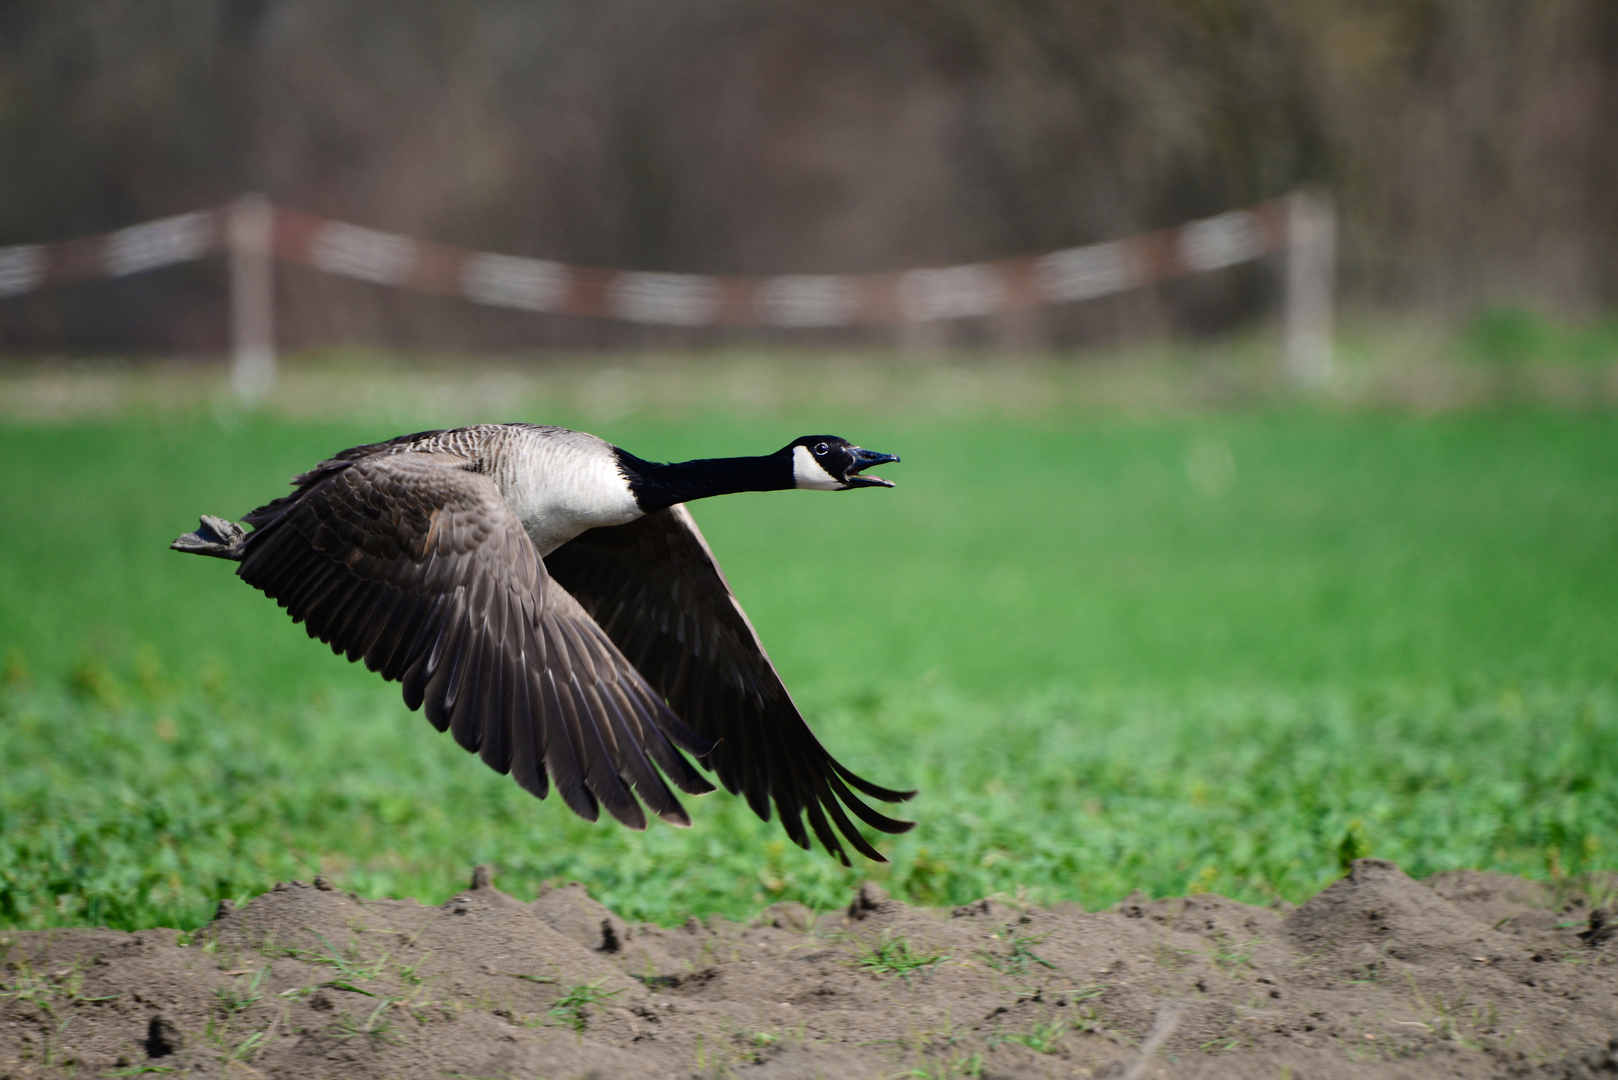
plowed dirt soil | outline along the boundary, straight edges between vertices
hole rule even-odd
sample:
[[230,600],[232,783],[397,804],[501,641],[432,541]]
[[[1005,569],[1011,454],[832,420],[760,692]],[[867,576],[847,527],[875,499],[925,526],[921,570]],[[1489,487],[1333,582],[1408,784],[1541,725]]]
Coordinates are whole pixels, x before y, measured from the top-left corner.
[[749,925],[714,919],[670,929],[625,923],[575,885],[553,888],[527,904],[498,891],[480,867],[472,888],[440,907],[358,899],[323,882],[283,884],[189,936],[161,928],[133,933],[81,929],[14,933],[0,938],[0,1077],[161,1073],[202,1077],[758,1078],[1035,1077],[1381,1078],[1618,1076],[1618,925],[1584,896],[1497,874],[1456,871],[1417,883],[1389,862],[1359,860],[1347,876],[1295,909],[1250,907],[1212,895],[1124,902],[1102,913],[986,900],[948,911],[908,907],[866,884],[843,911],[816,915],[796,905],[777,905]]

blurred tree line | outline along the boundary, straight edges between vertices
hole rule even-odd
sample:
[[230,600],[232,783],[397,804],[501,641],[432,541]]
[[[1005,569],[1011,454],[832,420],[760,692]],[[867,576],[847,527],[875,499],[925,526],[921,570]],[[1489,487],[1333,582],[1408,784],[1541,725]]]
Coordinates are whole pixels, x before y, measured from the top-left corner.
[[[1031,254],[1169,225],[1317,183],[1335,192],[1343,215],[1343,297],[1366,308],[1452,313],[1508,297],[1577,312],[1613,306],[1618,290],[1618,7],[1610,0],[527,0],[0,0],[0,245],[65,238],[220,203],[253,189],[284,205],[468,247],[622,268],[735,273],[863,271]],[[683,340],[672,332],[491,311],[286,269],[280,279],[281,339],[290,346],[359,341],[433,348],[496,348]],[[0,302],[0,348],[218,350],[226,340],[221,266],[215,262]],[[1214,329],[1273,310],[1273,268],[1237,270],[1051,314],[1057,341],[1090,341],[1145,331]]]

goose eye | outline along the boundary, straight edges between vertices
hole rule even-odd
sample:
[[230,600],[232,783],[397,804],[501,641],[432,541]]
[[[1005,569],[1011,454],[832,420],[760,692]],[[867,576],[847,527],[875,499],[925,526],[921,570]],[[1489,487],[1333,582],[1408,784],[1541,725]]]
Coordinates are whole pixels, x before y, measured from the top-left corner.
[[814,448],[814,453],[818,456],[824,456],[829,450],[828,444],[824,442],[819,442]]

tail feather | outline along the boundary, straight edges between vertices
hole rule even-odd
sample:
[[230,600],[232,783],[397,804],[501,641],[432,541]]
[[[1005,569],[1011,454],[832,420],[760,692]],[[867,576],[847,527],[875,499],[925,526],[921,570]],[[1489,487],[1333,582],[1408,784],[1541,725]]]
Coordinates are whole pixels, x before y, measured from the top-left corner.
[[178,537],[170,546],[172,550],[239,561],[243,558],[247,532],[237,523],[209,515],[203,515],[200,519],[198,529]]

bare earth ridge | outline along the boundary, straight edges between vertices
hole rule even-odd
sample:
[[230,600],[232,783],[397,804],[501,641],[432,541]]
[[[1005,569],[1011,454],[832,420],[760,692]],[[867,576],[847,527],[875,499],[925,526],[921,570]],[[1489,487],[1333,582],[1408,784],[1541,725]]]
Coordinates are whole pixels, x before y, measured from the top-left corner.
[[794,903],[774,906],[749,925],[716,918],[671,929],[626,923],[574,885],[550,889],[528,904],[498,892],[481,866],[470,889],[441,906],[357,899],[326,884],[285,883],[194,933],[73,929],[0,935],[0,1078],[158,1074],[204,1077],[750,1078],[1041,1077],[1357,1078],[1504,1077],[1568,1080],[1618,1075],[1618,918],[1586,897],[1503,875],[1461,870],[1416,883],[1391,863],[1369,859],[1297,909],[1256,908],[1212,895],[1125,901],[1108,911],[1027,907],[997,897],[946,911],[909,907],[865,884],[845,912],[815,915]]

